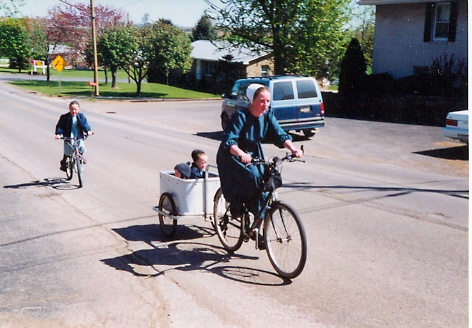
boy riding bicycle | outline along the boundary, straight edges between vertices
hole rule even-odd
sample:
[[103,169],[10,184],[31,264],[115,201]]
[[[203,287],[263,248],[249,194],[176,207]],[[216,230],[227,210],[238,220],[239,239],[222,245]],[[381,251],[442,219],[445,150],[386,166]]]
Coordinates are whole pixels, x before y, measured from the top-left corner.
[[[79,113],[80,107],[79,103],[74,100],[69,105],[69,113],[61,115],[56,126],[55,133],[55,139],[59,140],[62,136],[72,138],[84,135],[91,135],[93,134],[84,114]],[[66,163],[67,157],[72,155],[73,151],[73,141],[64,141],[64,153],[63,158],[60,162],[60,171],[67,171],[67,165]],[[85,145],[83,140],[77,140],[78,146],[82,155],[85,151]]]

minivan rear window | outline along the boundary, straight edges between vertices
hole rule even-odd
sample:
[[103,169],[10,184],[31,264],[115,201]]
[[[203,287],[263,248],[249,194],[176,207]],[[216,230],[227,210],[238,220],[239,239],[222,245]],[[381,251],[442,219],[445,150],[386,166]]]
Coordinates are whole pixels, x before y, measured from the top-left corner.
[[300,80],[296,82],[298,93],[298,98],[300,99],[313,98],[317,97],[317,93],[316,88],[314,84],[314,80]]
[[274,101],[287,100],[294,99],[294,93],[292,83],[291,81],[286,81],[284,82],[276,82],[274,83],[273,92],[273,99]]

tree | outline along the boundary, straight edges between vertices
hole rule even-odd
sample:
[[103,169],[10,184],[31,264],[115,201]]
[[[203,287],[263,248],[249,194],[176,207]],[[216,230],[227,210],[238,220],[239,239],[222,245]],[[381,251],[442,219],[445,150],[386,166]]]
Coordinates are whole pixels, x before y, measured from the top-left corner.
[[103,53],[102,60],[107,55],[111,56],[105,62],[109,61],[109,65],[115,67],[115,65],[119,65],[137,85],[136,94],[138,97],[141,92],[141,85],[143,80],[146,76],[150,62],[149,49],[152,45],[148,30],[148,28],[139,28],[135,26],[127,25],[125,26],[117,27],[103,34],[99,41],[98,45]]
[[0,0],[0,10],[3,10],[6,14],[6,16],[10,16],[10,17],[19,12],[19,7],[23,6],[25,2],[25,0]]
[[349,93],[364,92],[364,83],[366,72],[366,63],[365,58],[360,46],[359,41],[355,38],[353,38],[350,43],[347,49],[344,57],[341,64],[341,67],[339,83],[339,92],[349,94]]
[[149,13],[145,13],[142,18],[142,24],[143,26],[151,24],[150,18],[150,14]]
[[[137,51],[137,44],[132,40],[136,32],[129,26],[118,26],[103,32],[97,43],[98,60],[101,66],[102,65],[110,68],[112,75],[112,88],[117,88],[117,73],[120,66],[123,62],[123,54]],[[93,55],[90,50],[88,53],[88,58]]]
[[349,0],[309,0],[304,2],[297,24],[297,32],[290,35],[290,43],[288,49],[288,60],[285,65],[288,72],[298,74],[316,77],[318,79],[325,77],[331,79],[339,74],[339,64],[345,51],[346,37],[346,27],[348,20],[349,4]]
[[355,28],[353,32],[353,37],[358,39],[362,50],[364,54],[367,66],[367,71],[372,72],[373,56],[374,33],[375,27],[375,6],[359,6],[363,8],[355,14],[360,22]]
[[[75,5],[59,5],[52,8],[49,12],[48,18],[49,22],[48,27],[48,40],[53,46],[60,45],[65,45],[75,50],[68,55],[68,61],[74,64],[76,64],[83,60],[86,54],[87,47],[91,39],[91,20],[90,13],[91,11],[90,4],[84,4],[80,3]],[[111,9],[105,6],[99,5],[95,7],[95,23],[97,34],[97,39],[105,31],[116,26],[121,26],[125,24],[124,18],[122,12],[118,10]]]
[[200,19],[197,24],[192,30],[192,41],[203,40],[216,40],[217,36],[217,33],[215,27],[213,26],[211,18],[207,15],[203,15]]
[[148,82],[162,81],[163,80],[158,78],[164,76],[168,77],[169,71],[177,69],[183,72],[187,72],[191,67],[191,59],[190,55],[192,49],[190,40],[185,32],[165,20],[161,20],[149,27],[151,42],[149,50],[150,60],[150,67],[148,71]]
[[222,2],[226,5],[220,9],[209,0],[204,0],[210,5],[211,9],[207,13],[217,22],[216,27],[223,32],[225,37],[231,45],[238,47],[245,47],[251,49],[256,52],[272,52],[274,57],[274,70],[276,75],[283,75],[285,71],[285,65],[288,61],[286,48],[289,44],[289,37],[291,33],[294,22],[298,19],[303,0],[229,0]]
[[18,65],[19,73],[25,64],[31,56],[31,51],[27,44],[28,34],[25,22],[25,19],[14,18],[10,18],[5,20],[0,21],[0,55],[8,57]]
[[224,37],[234,45],[241,47],[246,47],[254,51],[264,51],[273,53],[275,74],[283,74],[287,71],[293,73],[303,73],[312,74],[321,71],[320,67],[326,66],[327,61],[327,54],[336,53],[331,57],[335,58],[340,56],[333,50],[338,50],[342,44],[343,25],[349,17],[348,0],[228,0],[222,1],[225,5],[222,9],[215,5],[209,0],[204,0],[212,7],[207,13],[217,21],[216,27],[224,33]]

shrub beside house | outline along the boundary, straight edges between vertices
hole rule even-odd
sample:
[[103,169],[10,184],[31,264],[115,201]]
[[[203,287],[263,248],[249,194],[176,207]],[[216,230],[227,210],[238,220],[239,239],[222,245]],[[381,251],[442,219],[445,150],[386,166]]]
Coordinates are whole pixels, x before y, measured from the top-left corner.
[[468,4],[466,0],[449,1],[396,0],[360,0],[359,5],[376,5],[376,13],[372,75],[364,75],[360,80],[364,80],[362,91],[358,90],[356,94],[341,93],[337,95],[327,94],[324,98],[327,115],[402,123],[444,126],[445,118],[449,111],[467,109],[468,105],[467,75],[468,41]]

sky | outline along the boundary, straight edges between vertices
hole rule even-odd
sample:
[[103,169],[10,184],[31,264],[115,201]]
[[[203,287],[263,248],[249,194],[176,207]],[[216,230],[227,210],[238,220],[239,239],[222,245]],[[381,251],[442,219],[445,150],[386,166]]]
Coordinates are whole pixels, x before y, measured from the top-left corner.
[[[182,27],[194,27],[202,16],[209,7],[204,0],[94,0],[94,6],[100,5],[115,9],[119,9],[129,13],[130,20],[137,24],[142,23],[144,14],[149,14],[149,21],[153,22],[162,18],[171,20],[174,25]],[[25,0],[25,5],[19,8],[20,13],[17,17],[25,16],[32,17],[38,16],[43,17],[47,16],[48,10],[57,5],[66,5],[58,0]],[[68,3],[73,4],[82,3],[90,5],[90,0],[64,0]],[[212,0],[213,3],[220,5],[220,0]]]

